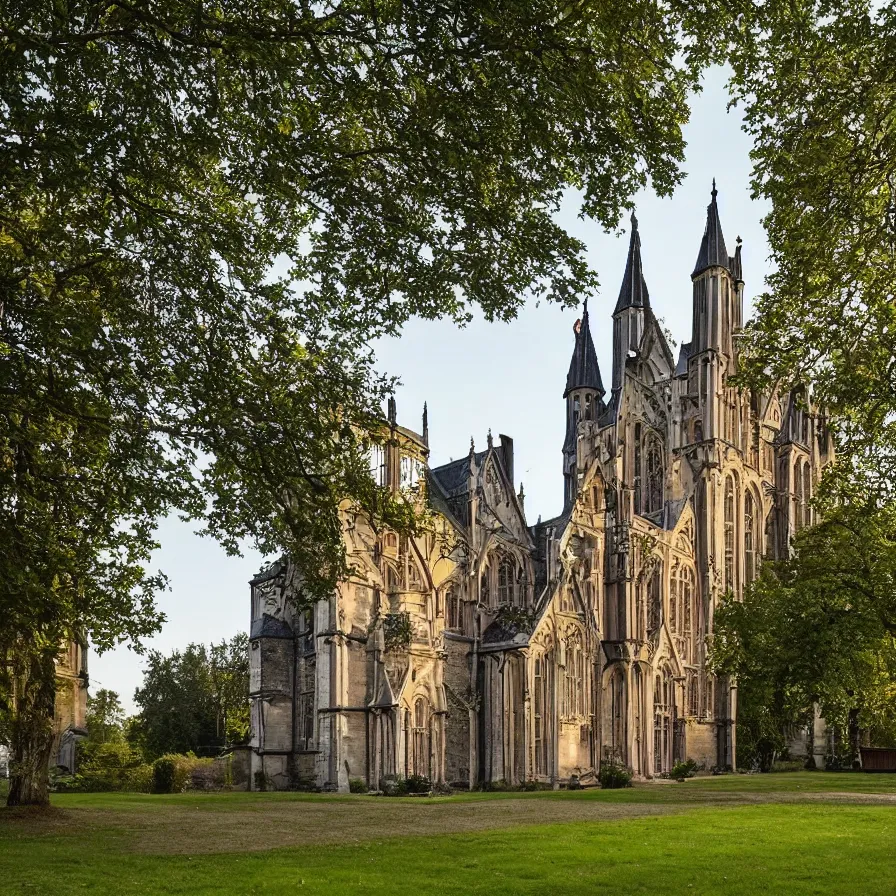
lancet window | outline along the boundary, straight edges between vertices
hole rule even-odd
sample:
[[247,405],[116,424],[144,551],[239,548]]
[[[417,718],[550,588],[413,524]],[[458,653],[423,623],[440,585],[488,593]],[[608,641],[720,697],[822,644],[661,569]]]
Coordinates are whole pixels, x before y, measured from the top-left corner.
[[758,516],[757,503],[751,492],[747,491],[745,497],[744,530],[744,580],[745,586],[749,586],[755,579],[758,572],[758,560],[759,556],[757,522]]
[[459,591],[456,587],[452,585],[447,590],[445,594],[446,620],[446,626],[451,629],[462,631],[464,627],[463,612],[463,603],[460,598]]
[[736,590],[735,564],[736,560],[735,549],[735,529],[736,495],[734,477],[730,475],[725,479],[724,502],[724,539],[725,587],[732,591]]
[[664,476],[662,446],[658,438],[649,438],[646,451],[646,464],[647,498],[644,513],[651,513],[661,509],[663,502],[663,480]]
[[514,604],[515,582],[516,565],[511,556],[506,555],[501,558],[498,568],[498,577],[497,594],[499,606],[505,606]]

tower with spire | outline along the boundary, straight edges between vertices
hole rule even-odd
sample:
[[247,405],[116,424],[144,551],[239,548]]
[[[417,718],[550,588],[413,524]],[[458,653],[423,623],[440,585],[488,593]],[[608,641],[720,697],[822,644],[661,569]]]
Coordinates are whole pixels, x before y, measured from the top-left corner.
[[612,390],[614,398],[617,398],[623,382],[625,365],[629,352],[638,350],[645,329],[645,317],[650,308],[649,294],[643,272],[641,253],[641,244],[636,215],[632,212],[630,242],[626,266],[617,302],[613,314],[613,361]]
[[742,312],[743,287],[740,238],[734,256],[728,255],[719,215],[716,184],[714,179],[705,227],[692,277],[693,300],[692,321],[692,341],[689,346],[688,373],[689,394],[696,396],[702,414],[696,435],[704,438],[723,437],[735,442],[735,433],[729,432],[731,425],[724,388],[728,374],[732,372],[735,360],[734,333],[743,325]]
[[566,401],[566,434],[563,447],[564,508],[568,507],[574,499],[577,491],[577,438],[579,423],[583,421],[597,421],[606,408],[603,398],[605,392],[590,328],[587,298],[583,306],[582,318],[576,321],[573,328],[575,341],[563,396]]

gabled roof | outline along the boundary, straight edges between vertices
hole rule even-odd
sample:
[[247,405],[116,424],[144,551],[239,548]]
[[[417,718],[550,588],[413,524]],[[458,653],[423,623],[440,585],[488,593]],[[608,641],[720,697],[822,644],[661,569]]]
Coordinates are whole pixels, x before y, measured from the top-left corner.
[[632,226],[628,256],[624,275],[617,303],[613,313],[617,314],[628,307],[635,307],[646,308],[650,307],[649,296],[643,273],[641,254],[641,245],[637,219],[633,212],[631,219]]
[[707,208],[707,220],[698,256],[692,276],[696,276],[706,269],[716,266],[730,269],[731,260],[728,255],[721,227],[716,199],[718,193],[713,179],[713,188],[711,192],[711,202]]
[[693,341],[682,343],[680,347],[679,356],[674,375],[679,376],[687,374],[688,368],[688,362],[693,352]]
[[595,349],[590,330],[587,300],[584,301],[583,317],[574,324],[575,340],[574,349],[568,372],[565,390],[563,394],[564,399],[573,390],[577,388],[592,388],[601,396],[605,393],[600,372]]

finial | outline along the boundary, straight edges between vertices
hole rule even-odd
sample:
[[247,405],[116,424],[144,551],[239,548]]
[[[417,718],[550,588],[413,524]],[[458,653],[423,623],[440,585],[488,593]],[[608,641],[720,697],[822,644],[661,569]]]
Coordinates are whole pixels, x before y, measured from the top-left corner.
[[630,218],[633,230],[637,232],[638,226],[638,221],[634,210],[633,208]]
[[397,419],[396,403],[394,396],[390,396],[388,400],[388,419],[391,424],[395,426]]
[[717,195],[716,183],[716,179],[714,178],[713,177],[712,186],[712,192],[711,190],[712,199],[715,200]]
[[429,439],[428,426],[428,411],[427,404],[425,401],[424,403],[422,419],[422,433],[424,441],[428,446]]
[[583,307],[583,317],[588,315],[588,301],[587,296],[584,300]]
[[493,449],[493,440],[491,428],[489,428],[487,436],[487,445],[489,449]]
[[742,243],[743,242],[741,237],[738,235],[736,239],[736,242],[739,247]]
[[471,434],[470,443],[470,452],[469,452],[471,456],[475,453],[474,438]]

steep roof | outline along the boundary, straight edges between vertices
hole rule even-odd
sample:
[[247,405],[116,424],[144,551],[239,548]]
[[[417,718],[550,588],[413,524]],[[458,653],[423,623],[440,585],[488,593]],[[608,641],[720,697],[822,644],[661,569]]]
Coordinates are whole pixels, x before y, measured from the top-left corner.
[[568,372],[565,390],[563,394],[564,399],[574,388],[590,388],[596,390],[601,397],[606,391],[603,385],[593,341],[590,330],[588,309],[586,299],[583,310],[583,317],[574,324],[575,340],[574,349]]
[[691,277],[696,276],[708,268],[715,266],[730,268],[731,260],[728,255],[720,222],[716,198],[718,193],[713,179],[713,188],[711,192],[711,202],[707,208],[707,216],[705,229],[696,263]]
[[632,226],[628,256],[624,275],[618,299],[614,311],[614,315],[629,307],[639,307],[646,308],[650,306],[648,291],[644,277],[641,255],[641,245],[637,219],[634,212],[631,217]]

